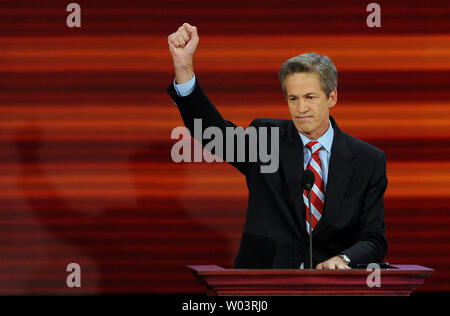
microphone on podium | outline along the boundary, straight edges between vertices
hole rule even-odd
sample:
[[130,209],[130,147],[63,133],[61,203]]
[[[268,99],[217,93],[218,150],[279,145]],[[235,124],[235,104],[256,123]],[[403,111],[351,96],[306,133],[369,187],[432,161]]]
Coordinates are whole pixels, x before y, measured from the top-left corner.
[[310,248],[309,246],[310,254],[310,269],[313,269],[312,250],[312,224],[311,203],[311,196],[310,192],[313,186],[315,181],[315,176],[314,174],[311,170],[307,169],[304,172],[302,180],[302,186],[307,192],[308,205],[309,213],[309,230]]

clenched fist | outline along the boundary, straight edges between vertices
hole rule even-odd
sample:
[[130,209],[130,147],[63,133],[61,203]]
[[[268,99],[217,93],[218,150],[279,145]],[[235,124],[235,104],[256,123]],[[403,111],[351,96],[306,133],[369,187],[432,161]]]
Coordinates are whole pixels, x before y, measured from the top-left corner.
[[176,32],[169,35],[168,40],[169,48],[172,55],[175,71],[175,79],[178,84],[184,83],[190,80],[193,76],[193,56],[199,42],[199,38],[196,27],[185,22]]

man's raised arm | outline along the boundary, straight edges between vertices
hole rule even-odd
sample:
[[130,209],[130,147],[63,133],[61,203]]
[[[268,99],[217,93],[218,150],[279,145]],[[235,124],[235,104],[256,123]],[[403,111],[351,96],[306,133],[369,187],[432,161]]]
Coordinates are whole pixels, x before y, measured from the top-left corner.
[[[245,174],[248,170],[249,166],[254,163],[256,159],[248,159],[250,156],[250,138],[255,145],[252,148],[252,153],[256,154],[256,129],[253,134],[224,119],[216,108],[208,98],[201,88],[199,82],[194,74],[193,65],[193,57],[199,42],[199,38],[196,27],[185,22],[178,30],[168,36],[168,42],[170,51],[172,55],[175,73],[175,78],[174,83],[169,86],[167,90],[170,95],[175,102],[182,117],[184,123],[193,137],[202,142],[201,137],[207,129],[211,127],[215,128],[214,133],[220,132],[221,136],[216,140],[217,135],[213,136],[217,145],[214,152],[215,155],[230,163],[240,171]],[[242,137],[249,137],[248,141],[241,142],[237,139],[239,134]],[[201,122],[199,128],[195,128],[195,121]],[[201,133],[195,133],[195,130],[201,130]]]
[[[193,57],[199,42],[199,38],[196,27],[184,22],[184,24],[179,27],[177,31],[169,35],[168,40],[169,48],[172,55],[175,73],[175,83],[178,85],[188,84],[194,76],[193,65]],[[188,88],[192,88],[194,84],[190,84]]]

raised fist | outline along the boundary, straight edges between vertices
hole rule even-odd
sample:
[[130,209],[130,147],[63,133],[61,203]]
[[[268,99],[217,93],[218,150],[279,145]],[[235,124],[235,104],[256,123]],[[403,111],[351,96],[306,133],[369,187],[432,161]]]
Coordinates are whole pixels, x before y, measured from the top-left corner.
[[196,27],[191,25],[185,22],[182,26],[180,26],[176,32],[169,35],[168,40],[169,48],[173,58],[175,66],[181,66],[192,65],[193,56],[195,52],[197,46],[199,42],[199,38]]

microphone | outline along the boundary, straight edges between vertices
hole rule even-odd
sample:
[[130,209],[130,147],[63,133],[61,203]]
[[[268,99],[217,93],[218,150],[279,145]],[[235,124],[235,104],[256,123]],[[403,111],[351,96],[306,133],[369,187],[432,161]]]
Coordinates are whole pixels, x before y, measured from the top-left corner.
[[302,180],[302,185],[303,189],[307,190],[308,207],[309,211],[309,230],[310,248],[309,246],[310,254],[310,269],[313,269],[312,252],[312,224],[311,203],[311,196],[310,192],[314,184],[315,180],[315,176],[312,170],[306,169],[304,172]]
[[304,172],[302,180],[302,187],[307,190],[311,190],[312,186],[313,187],[315,180],[315,176],[312,170],[306,169]]

